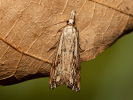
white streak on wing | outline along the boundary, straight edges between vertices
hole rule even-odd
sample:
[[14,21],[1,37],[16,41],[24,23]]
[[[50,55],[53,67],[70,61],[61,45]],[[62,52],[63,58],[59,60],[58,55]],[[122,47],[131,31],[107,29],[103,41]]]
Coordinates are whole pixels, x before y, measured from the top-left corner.
[[76,30],[75,35],[75,41],[74,39],[75,43],[74,54],[74,55],[76,58],[76,66],[78,67],[79,66],[78,63],[79,62],[78,55],[78,47],[79,49],[78,40],[78,32]]
[[[56,59],[57,62],[58,60],[58,55],[61,55],[61,48],[63,41],[62,43],[63,39],[63,34],[61,32],[61,35],[59,45],[57,54]],[[60,67],[60,62],[58,65],[59,70],[59,72],[61,68]]]
[[[73,38],[74,40],[73,33],[73,28],[75,27],[71,26],[70,27],[71,29],[69,35],[70,36],[69,39],[72,38],[71,41],[71,45],[70,46],[71,52],[69,52],[70,61],[69,62],[71,63],[73,56]],[[68,69],[67,69],[69,73],[71,69],[72,71],[71,66],[71,64],[69,64]],[[72,47],[71,48],[71,46],[72,46]]]
[[61,33],[61,36],[58,49],[58,54],[56,55],[60,55],[61,53],[61,48],[63,41],[63,35],[65,35]]
[[[65,60],[65,54],[64,51],[62,55],[64,56],[62,56],[63,62],[62,61],[63,67],[63,71],[62,71],[64,75],[64,69],[65,63],[64,58]],[[64,48],[65,43],[64,45],[65,41],[65,40],[64,39],[63,45],[63,50]],[[65,33],[65,32],[64,31],[64,33]]]
[[78,46],[77,41],[77,33],[75,31],[75,50],[74,54],[77,58],[77,51],[78,47],[77,44]]
[[[68,62],[71,62],[72,61],[73,53],[74,52],[69,52],[70,61]],[[67,66],[67,71],[70,72],[71,68],[70,64],[71,65],[70,63],[68,67]],[[71,41],[71,43],[72,48],[74,47],[72,45],[73,45],[73,41]],[[72,33],[70,34],[72,35]],[[72,37],[72,38],[73,38],[74,37]],[[71,48],[71,47],[70,46],[70,48]],[[74,50],[72,50],[72,51],[73,51]]]
[[63,50],[62,57],[62,62],[63,60],[62,65],[63,69],[62,67],[62,72],[64,75],[65,62],[65,58],[66,60],[65,55],[64,49],[66,48],[65,45],[66,45],[65,42],[66,42],[65,38],[66,32],[66,28],[64,28],[64,30],[62,34],[64,35],[63,42],[62,50],[63,48],[62,52]]

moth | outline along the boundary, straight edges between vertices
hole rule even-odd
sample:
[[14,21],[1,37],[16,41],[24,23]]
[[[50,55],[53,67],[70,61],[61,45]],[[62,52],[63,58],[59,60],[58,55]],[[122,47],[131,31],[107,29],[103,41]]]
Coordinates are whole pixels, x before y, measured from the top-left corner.
[[72,9],[71,14],[69,20],[67,21],[67,25],[60,29],[59,32],[61,32],[60,38],[58,42],[57,51],[56,55],[55,60],[51,68],[50,76],[49,81],[49,87],[52,89],[57,87],[57,86],[65,84],[68,88],[70,88],[75,91],[77,92],[80,91],[80,70],[81,70],[80,66],[80,62],[79,45],[79,33],[76,27],[75,26],[75,11],[73,10]]

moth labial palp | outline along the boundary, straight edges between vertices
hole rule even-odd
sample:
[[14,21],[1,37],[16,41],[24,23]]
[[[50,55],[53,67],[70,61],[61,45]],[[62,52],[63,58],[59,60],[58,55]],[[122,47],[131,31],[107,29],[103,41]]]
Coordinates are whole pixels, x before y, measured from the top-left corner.
[[80,62],[79,45],[79,35],[78,31],[75,26],[75,11],[73,10],[72,9],[71,14],[69,20],[67,21],[67,25],[65,27],[61,28],[61,34],[60,39],[58,43],[57,51],[55,59],[51,68],[50,76],[49,81],[49,86],[51,89],[55,88],[60,85],[64,84],[68,87],[77,92],[80,91]]

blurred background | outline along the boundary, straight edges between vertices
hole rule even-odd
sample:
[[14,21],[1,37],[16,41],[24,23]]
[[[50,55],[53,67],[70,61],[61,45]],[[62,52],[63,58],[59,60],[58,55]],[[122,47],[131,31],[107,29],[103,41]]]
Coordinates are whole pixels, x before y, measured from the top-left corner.
[[30,80],[25,82],[9,86],[2,87],[1,85],[0,90],[0,100],[82,100],[111,100],[133,100],[133,32],[130,34],[126,35],[119,39],[116,43],[106,50],[97,56],[96,59],[90,61],[84,62],[81,65],[81,88],[80,92],[77,93],[69,89],[64,85],[52,90],[49,89],[49,78],[42,78]]

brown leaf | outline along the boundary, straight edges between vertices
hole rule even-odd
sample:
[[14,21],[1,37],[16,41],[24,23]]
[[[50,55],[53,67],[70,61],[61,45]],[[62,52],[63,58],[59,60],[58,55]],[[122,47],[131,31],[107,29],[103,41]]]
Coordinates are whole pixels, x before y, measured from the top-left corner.
[[107,48],[117,40],[120,36],[133,30],[133,0],[112,0],[96,0],[7,0],[1,0],[0,3],[0,62],[0,85],[7,85],[16,83],[30,79],[40,77],[44,77],[49,76],[50,68],[52,63],[54,59],[54,54],[55,50],[48,51],[48,49],[52,47],[59,38],[59,34],[57,32],[59,29],[66,25],[66,23],[55,24],[57,23],[68,20],[72,9],[76,10],[76,26],[79,31],[80,43],[81,48],[86,51],[81,53],[81,60],[86,61],[94,58],[100,53]]

